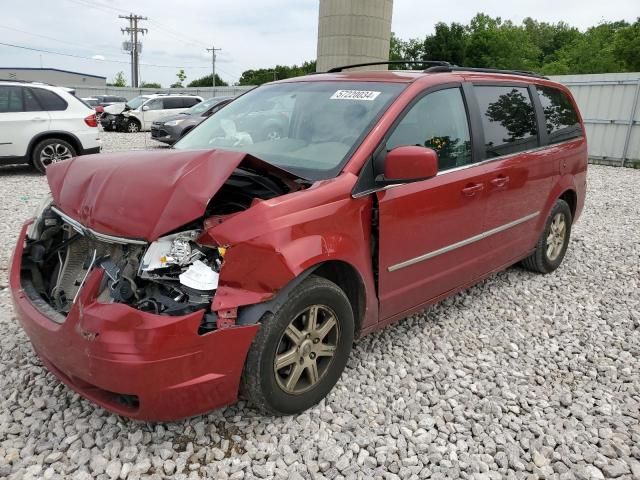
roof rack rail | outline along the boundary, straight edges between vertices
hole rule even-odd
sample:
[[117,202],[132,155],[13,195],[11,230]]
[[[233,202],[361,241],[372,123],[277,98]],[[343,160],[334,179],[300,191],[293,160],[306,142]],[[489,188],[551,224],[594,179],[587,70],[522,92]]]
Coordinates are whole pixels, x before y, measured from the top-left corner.
[[425,73],[454,72],[454,71],[467,72],[488,73],[507,74],[525,76],[544,79],[548,79],[548,77],[542,75],[534,72],[521,70],[508,70],[488,68],[465,67],[453,65],[436,65],[424,70]]
[[353,64],[330,68],[326,73],[333,73],[342,72],[344,69],[362,67],[366,66],[385,65],[398,65],[417,64],[422,65],[443,66],[451,66],[450,62],[442,61],[427,60],[423,61],[413,61],[394,60],[390,61],[386,61],[370,62],[357,64]]

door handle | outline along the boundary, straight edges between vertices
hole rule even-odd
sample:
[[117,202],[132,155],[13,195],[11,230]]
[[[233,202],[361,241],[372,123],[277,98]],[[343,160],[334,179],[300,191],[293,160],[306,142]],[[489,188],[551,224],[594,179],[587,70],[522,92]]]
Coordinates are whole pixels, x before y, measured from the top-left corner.
[[38,121],[38,122],[42,121],[46,121],[48,119],[41,117],[35,117],[30,120],[34,121]]
[[491,184],[497,187],[502,187],[509,183],[510,179],[508,176],[500,176],[491,180]]
[[472,196],[481,191],[484,189],[484,184],[471,184],[462,189],[462,193],[467,196]]

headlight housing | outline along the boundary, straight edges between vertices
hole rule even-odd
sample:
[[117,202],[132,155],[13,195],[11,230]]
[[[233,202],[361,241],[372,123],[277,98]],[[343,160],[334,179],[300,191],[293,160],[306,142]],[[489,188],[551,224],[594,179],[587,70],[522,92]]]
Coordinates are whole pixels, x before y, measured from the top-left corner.
[[27,233],[28,238],[33,240],[38,238],[40,233],[40,221],[39,221],[42,216],[44,211],[52,204],[53,200],[51,192],[49,192],[40,202],[35,209],[32,216],[34,220],[28,228]]
[[165,123],[166,126],[176,126],[178,125],[184,121],[184,119],[177,119],[175,120],[174,120],[166,122]]

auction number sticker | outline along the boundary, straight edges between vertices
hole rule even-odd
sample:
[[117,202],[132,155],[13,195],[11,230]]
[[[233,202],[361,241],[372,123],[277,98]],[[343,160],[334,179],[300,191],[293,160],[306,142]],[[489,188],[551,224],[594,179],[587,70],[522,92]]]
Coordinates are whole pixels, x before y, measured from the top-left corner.
[[346,100],[372,101],[382,92],[376,91],[349,90],[337,90],[329,99]]

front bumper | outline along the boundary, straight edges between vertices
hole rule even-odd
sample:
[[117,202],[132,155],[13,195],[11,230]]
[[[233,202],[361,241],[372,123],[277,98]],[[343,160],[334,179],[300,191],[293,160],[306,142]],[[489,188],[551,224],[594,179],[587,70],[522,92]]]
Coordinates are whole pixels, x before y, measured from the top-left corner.
[[151,133],[151,138],[158,141],[169,144],[173,144],[178,141],[180,137],[181,129],[177,126],[173,127],[165,125],[152,124],[150,129]]
[[21,283],[20,267],[28,222],[22,228],[11,264],[10,283],[16,314],[37,353],[47,368],[63,382],[84,397],[117,414],[146,421],[168,421],[200,414],[236,401],[240,379],[246,355],[259,325],[230,327],[201,335],[197,333],[203,315],[202,311],[179,317],[150,314],[119,303],[99,303],[96,299],[104,270],[98,268],[93,270],[87,279],[64,323],[53,322],[26,294]]

